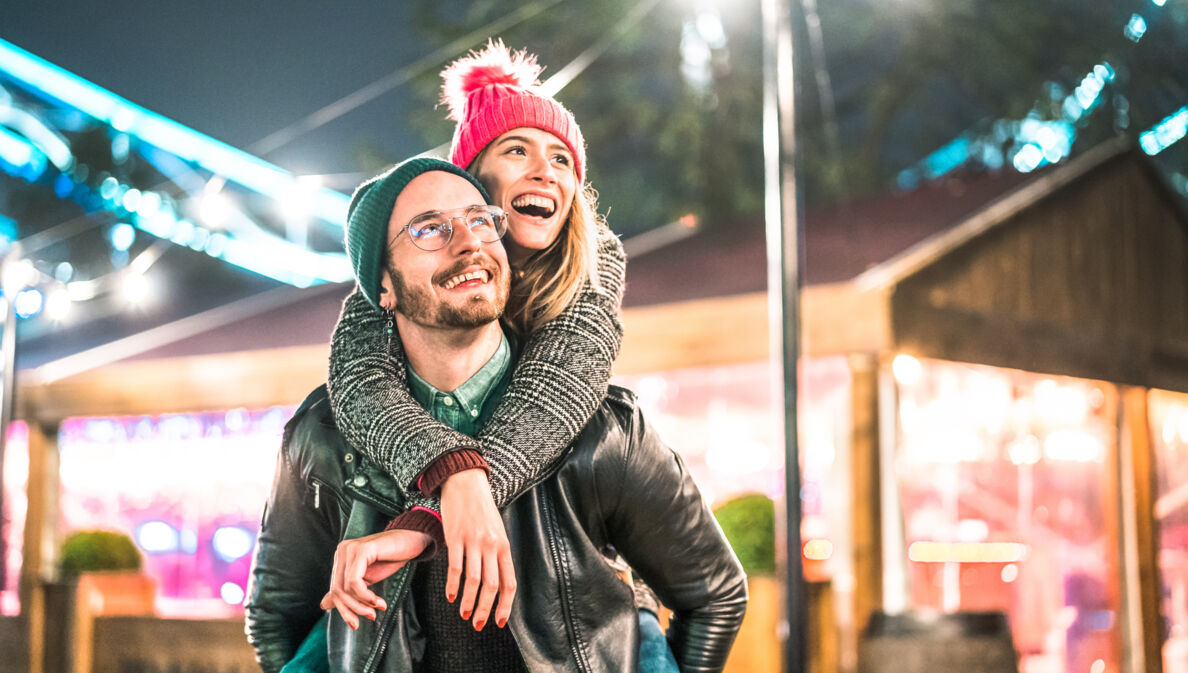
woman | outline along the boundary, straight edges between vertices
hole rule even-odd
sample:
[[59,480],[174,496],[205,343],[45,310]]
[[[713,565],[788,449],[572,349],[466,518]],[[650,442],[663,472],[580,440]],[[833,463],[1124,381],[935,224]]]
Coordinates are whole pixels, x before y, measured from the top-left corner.
[[[538,482],[587,421],[604,396],[622,333],[619,315],[625,269],[622,246],[595,212],[595,193],[585,182],[585,151],[579,127],[564,106],[532,89],[541,70],[531,55],[510,52],[498,41],[444,69],[443,99],[457,123],[449,160],[473,173],[510,217],[504,243],[514,274],[504,324],[520,335],[523,349],[511,383],[499,408],[474,439],[433,420],[408,393],[404,364],[389,313],[395,306],[393,296],[370,297],[358,291],[348,299],[333,339],[329,384],[337,423],[350,442],[420,498],[388,527],[423,531],[446,545],[450,561],[443,588],[449,601],[456,599],[464,566],[470,578],[497,578],[497,590],[485,583],[480,595],[476,582],[466,582],[458,612],[482,627],[498,590],[497,626],[505,625],[515,591],[510,557],[490,545],[492,538],[507,542],[497,510]],[[642,612],[644,633],[658,634],[653,617]],[[375,602],[355,612],[374,617]],[[376,358],[388,346],[394,357]]]

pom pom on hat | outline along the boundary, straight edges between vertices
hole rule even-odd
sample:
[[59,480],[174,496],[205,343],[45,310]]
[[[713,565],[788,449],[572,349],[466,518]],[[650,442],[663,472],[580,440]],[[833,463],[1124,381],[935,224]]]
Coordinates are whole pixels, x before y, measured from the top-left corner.
[[539,86],[538,78],[543,69],[537,62],[535,55],[528,54],[526,50],[515,52],[508,49],[501,40],[488,41],[487,47],[479,52],[471,51],[468,55],[453,62],[441,72],[443,82],[440,102],[449,108],[448,118],[457,121],[463,121],[469,94],[485,86],[502,85],[523,89]]
[[466,169],[485,147],[505,132],[520,127],[538,128],[552,134],[566,144],[574,158],[574,170],[579,184],[584,180],[585,146],[580,130],[571,113],[554,99],[538,91],[538,78],[543,69],[538,64],[535,56],[524,51],[512,52],[501,41],[491,40],[481,51],[473,52],[453,62],[442,71],[443,83],[441,101],[450,108],[448,117],[457,123],[450,151],[450,161]]

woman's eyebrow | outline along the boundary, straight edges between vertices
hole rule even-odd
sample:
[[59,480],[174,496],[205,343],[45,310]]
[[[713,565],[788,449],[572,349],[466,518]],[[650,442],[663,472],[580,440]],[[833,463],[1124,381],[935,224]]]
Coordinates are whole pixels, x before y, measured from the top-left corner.
[[513,142],[514,141],[529,144],[532,142],[526,137],[520,136],[508,136],[499,141],[498,145],[503,145],[509,142]]

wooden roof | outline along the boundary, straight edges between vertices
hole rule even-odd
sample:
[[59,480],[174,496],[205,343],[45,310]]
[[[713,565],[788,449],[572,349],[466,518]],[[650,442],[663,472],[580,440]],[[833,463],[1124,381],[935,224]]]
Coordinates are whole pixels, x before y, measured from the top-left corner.
[[[934,212],[902,238],[918,237],[918,243],[848,280],[812,284],[803,291],[803,350],[808,356],[862,352],[899,353],[1188,391],[1188,216],[1145,156],[1123,144],[1110,143],[1020,183],[998,181],[995,188],[970,189],[978,208],[944,227]],[[245,352],[189,354],[162,346],[154,357],[63,376],[46,369],[27,372],[19,399],[25,415],[49,422],[74,414],[132,414],[294,403],[324,379],[328,336],[341,292],[310,293],[317,311],[264,313],[288,335],[297,330],[293,317],[327,337],[312,344],[278,342],[283,347]],[[768,358],[767,295],[752,278],[725,296],[700,296],[624,309],[626,335],[616,371],[630,373],[759,361]],[[662,258],[650,255],[631,263],[663,274]],[[740,258],[729,264],[742,278],[763,260],[747,263]],[[962,211],[955,201],[944,207],[948,216]],[[710,285],[718,276],[709,272],[700,285]],[[877,221],[866,220],[866,231],[877,231]],[[245,322],[227,328],[253,331]],[[1004,185],[1014,187],[991,199]]]

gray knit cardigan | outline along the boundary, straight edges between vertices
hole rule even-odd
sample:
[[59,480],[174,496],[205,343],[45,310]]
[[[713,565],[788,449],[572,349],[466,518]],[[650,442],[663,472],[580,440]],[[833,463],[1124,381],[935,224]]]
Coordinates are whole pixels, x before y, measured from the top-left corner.
[[[524,346],[507,391],[493,415],[476,437],[466,436],[433,419],[409,393],[404,353],[397,334],[387,335],[387,315],[371,306],[357,289],[347,299],[332,338],[328,386],[336,423],[349,442],[389,472],[405,490],[439,457],[458,448],[479,451],[491,467],[490,484],[495,505],[502,507],[537,484],[551,465],[585,425],[606,394],[612,366],[620,347],[623,333],[620,315],[626,268],[625,254],[618,238],[603,226],[598,237],[597,282],[585,281],[571,306],[532,333]],[[406,491],[408,507],[421,506],[440,512],[440,503],[413,490]]]

